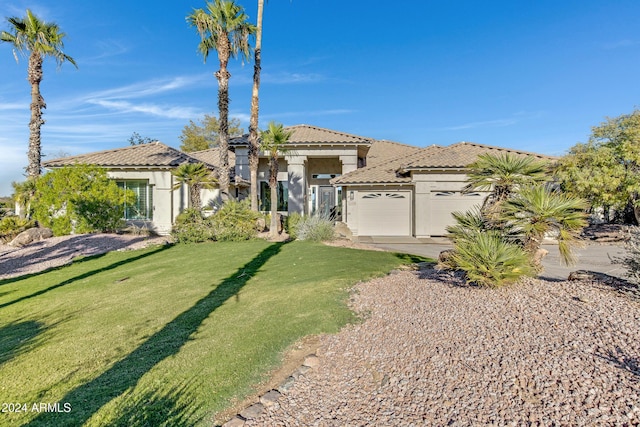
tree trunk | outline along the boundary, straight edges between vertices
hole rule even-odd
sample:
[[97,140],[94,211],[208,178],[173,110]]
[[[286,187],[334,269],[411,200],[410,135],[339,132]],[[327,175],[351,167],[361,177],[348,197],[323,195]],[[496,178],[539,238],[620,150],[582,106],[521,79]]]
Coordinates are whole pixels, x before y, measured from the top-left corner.
[[259,143],[258,139],[259,109],[259,92],[261,65],[262,16],[263,12],[264,0],[258,0],[255,54],[253,82],[251,106],[251,113],[249,129],[249,156],[250,178],[250,186],[251,208],[254,211],[258,211],[258,193],[257,174],[259,159]]
[[221,34],[219,38],[217,49],[220,63],[220,69],[215,74],[219,84],[218,96],[219,120],[219,136],[220,142],[219,146],[220,164],[219,180],[220,196],[223,203],[229,201],[229,186],[230,182],[229,173],[229,162],[228,158],[229,140],[228,111],[229,113],[229,94],[228,90],[230,74],[227,69],[227,66],[231,51],[228,35]]
[[42,110],[47,107],[41,94],[39,85],[43,77],[43,72],[42,68],[43,60],[42,56],[34,51],[30,55],[28,69],[28,80],[31,85],[31,102],[30,106],[31,116],[29,124],[30,133],[29,137],[28,160],[27,174],[28,178],[35,178],[41,175],[41,127],[45,122],[42,118]]

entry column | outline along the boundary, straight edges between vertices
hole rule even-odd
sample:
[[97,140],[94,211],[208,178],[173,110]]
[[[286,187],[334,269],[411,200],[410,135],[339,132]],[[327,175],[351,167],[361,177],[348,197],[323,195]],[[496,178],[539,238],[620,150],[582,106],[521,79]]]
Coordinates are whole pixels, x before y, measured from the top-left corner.
[[307,156],[287,155],[286,154],[288,178],[288,213],[292,213],[296,212],[304,215],[307,197],[306,172],[305,163],[307,159]]

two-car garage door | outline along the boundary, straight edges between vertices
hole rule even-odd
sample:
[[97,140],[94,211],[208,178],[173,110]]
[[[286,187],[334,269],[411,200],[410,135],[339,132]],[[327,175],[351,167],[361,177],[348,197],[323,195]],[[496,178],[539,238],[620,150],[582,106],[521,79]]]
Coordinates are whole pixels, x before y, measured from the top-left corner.
[[[370,192],[359,192],[357,201],[358,211],[358,236],[413,236],[412,193],[409,191],[372,191]],[[432,191],[425,204],[419,203],[419,207],[425,211],[416,212],[416,221],[423,221],[415,226],[420,234],[435,236],[443,236],[447,234],[446,227],[454,223],[451,213],[455,211],[466,211],[475,206],[480,206],[485,196],[481,193],[463,193],[459,191]]]
[[377,191],[375,192],[359,192],[357,204],[358,206],[358,235],[363,236],[412,236],[411,191]]

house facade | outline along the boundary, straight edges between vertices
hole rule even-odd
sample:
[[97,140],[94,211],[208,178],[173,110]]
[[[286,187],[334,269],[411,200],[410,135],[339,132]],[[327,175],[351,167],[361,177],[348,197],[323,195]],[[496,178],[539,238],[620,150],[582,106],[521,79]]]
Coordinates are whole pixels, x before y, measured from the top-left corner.
[[[207,161],[216,158],[210,151],[196,153],[198,158],[182,152],[159,142],[150,143],[50,160],[42,163],[45,168],[51,169],[78,164],[90,164],[105,168],[109,177],[116,181],[120,187],[133,191],[137,196],[135,204],[125,206],[125,219],[129,224],[148,229],[162,235],[169,234],[173,224],[180,212],[189,207],[189,195],[187,186],[183,184],[176,187],[177,181],[171,172],[183,163],[204,163],[213,173],[217,171],[216,165]],[[220,201],[217,189],[201,191],[203,206],[213,206]],[[231,191],[235,191],[234,185]]]
[[[278,186],[279,212],[286,215],[296,212],[305,215],[325,215],[345,223],[356,239],[375,236],[427,238],[446,235],[446,227],[453,223],[452,212],[466,210],[483,202],[487,192],[462,192],[467,180],[466,169],[479,155],[489,153],[509,153],[519,156],[532,156],[539,159],[550,159],[538,154],[465,142],[444,146],[434,145],[424,148],[388,141],[378,140],[308,125],[286,127],[292,134],[279,161]],[[143,225],[161,234],[168,234],[177,215],[188,206],[188,190],[184,184],[175,191],[176,179],[170,172],[183,163],[202,162],[216,174],[221,173],[218,148],[186,154],[158,142],[47,161],[42,166],[50,168],[86,163],[105,167],[110,175],[121,187],[133,190],[139,196],[136,205],[127,207],[125,219],[137,225]],[[231,138],[229,155],[231,184],[230,194],[238,199],[248,198],[249,182],[248,140],[246,136]],[[258,185],[260,210],[270,211],[268,152],[259,154]],[[214,208],[220,203],[218,190],[202,190],[203,206]]]

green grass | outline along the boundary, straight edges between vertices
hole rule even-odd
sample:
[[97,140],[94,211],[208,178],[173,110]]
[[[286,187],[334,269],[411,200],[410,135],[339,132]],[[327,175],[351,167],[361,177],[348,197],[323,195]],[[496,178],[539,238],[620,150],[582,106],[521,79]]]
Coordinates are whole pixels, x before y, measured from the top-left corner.
[[[361,251],[302,242],[282,243],[253,241],[244,243],[222,243],[149,248],[141,251],[117,252],[78,261],[69,266],[36,275],[0,281],[0,403],[27,403],[27,413],[0,413],[0,425],[72,425],[173,426],[210,425],[216,413],[228,406],[232,398],[246,396],[281,359],[284,350],[304,335],[335,331],[355,318],[346,306],[347,289],[358,281],[384,274],[402,263],[415,262],[415,258],[390,253]],[[35,412],[31,405],[42,403],[70,404],[71,412]]]

